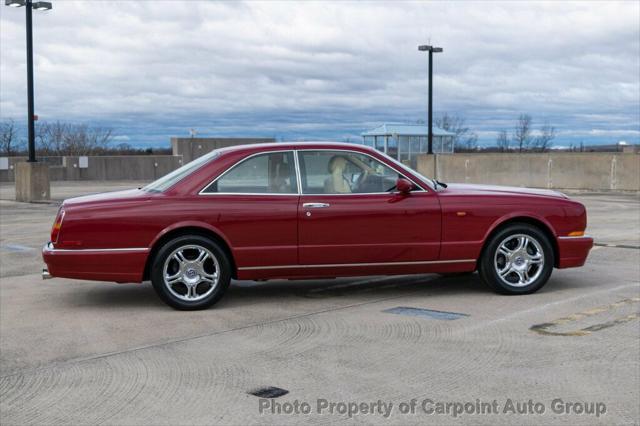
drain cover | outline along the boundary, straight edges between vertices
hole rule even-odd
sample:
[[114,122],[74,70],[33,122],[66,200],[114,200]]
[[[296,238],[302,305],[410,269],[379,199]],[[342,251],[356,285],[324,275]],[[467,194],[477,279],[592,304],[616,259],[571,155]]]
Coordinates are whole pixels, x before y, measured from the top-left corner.
[[467,314],[433,310],[420,308],[406,307],[396,307],[389,309],[383,311],[383,312],[403,315],[423,317],[441,320],[455,320],[460,318],[470,316]]
[[278,387],[268,386],[270,387],[263,387],[255,389],[247,393],[262,398],[276,398],[285,395],[289,393],[289,391]]

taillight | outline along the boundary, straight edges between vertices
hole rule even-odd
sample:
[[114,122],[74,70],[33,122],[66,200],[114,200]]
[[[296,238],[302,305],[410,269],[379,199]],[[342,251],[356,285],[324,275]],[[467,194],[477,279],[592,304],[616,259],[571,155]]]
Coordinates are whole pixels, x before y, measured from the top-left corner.
[[62,224],[64,218],[65,212],[62,208],[60,208],[53,225],[51,232],[51,242],[56,243],[57,243]]

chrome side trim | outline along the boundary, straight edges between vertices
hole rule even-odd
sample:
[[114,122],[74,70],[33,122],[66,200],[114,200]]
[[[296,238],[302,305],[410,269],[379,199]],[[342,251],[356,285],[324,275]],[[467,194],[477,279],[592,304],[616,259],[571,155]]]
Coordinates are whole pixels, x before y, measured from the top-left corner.
[[587,238],[594,239],[589,235],[585,235],[581,236],[559,236],[556,238],[564,240],[579,239],[589,239]]
[[246,193],[226,192],[214,192],[210,193],[200,193],[197,195],[208,196],[222,195],[245,196],[288,196],[299,197],[300,194],[296,193]]
[[291,265],[269,266],[264,266],[242,267],[237,269],[241,271],[246,270],[259,270],[282,269],[289,269],[300,268],[304,269],[317,268],[353,267],[376,266],[392,266],[415,265],[443,264],[458,263],[467,263],[476,262],[476,259],[461,259],[457,260],[426,261],[391,262],[369,263],[332,264],[306,265]]
[[99,252],[97,253],[104,252],[147,252],[150,250],[147,248],[120,248],[98,249],[58,249],[54,248],[51,242],[50,242],[45,246],[45,250],[51,252],[78,252],[82,253],[93,252]]

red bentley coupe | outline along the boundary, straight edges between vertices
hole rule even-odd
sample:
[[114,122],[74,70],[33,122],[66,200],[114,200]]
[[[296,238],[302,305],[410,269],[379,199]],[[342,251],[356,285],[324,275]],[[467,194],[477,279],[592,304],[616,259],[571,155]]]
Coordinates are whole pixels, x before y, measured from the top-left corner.
[[594,241],[585,235],[586,207],[555,191],[492,186],[442,183],[425,177],[377,151],[361,145],[307,142],[237,146],[216,150],[139,189],[85,196],[64,201],[52,227],[51,241],[42,248],[46,268],[42,277],[61,277],[103,281],[136,282],[151,280],[159,297],[176,309],[202,309],[221,299],[232,278],[258,280],[281,278],[297,279],[348,276],[470,272],[478,270],[483,281],[499,293],[526,294],[541,289],[554,269],[582,266]]

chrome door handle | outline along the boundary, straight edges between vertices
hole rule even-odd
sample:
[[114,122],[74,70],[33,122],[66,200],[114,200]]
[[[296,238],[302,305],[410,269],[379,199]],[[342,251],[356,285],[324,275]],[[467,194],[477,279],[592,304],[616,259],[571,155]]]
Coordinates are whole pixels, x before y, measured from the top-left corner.
[[304,203],[303,206],[305,208],[325,208],[330,207],[330,204],[326,203]]

